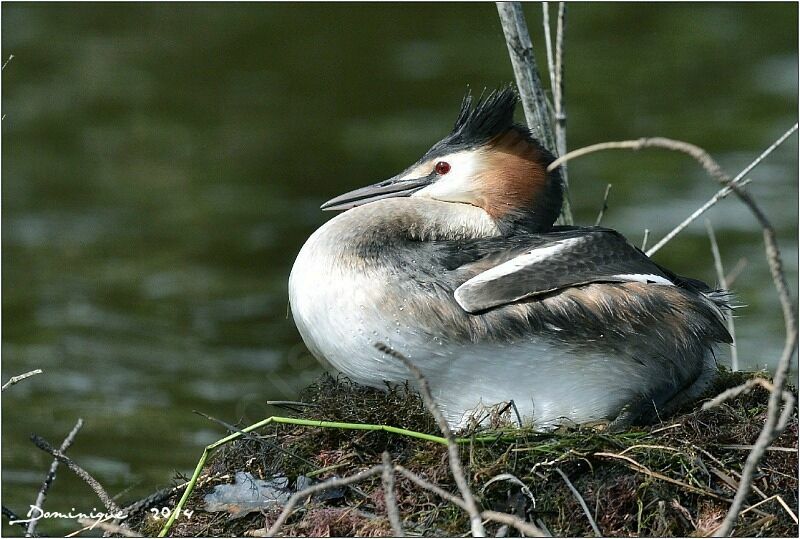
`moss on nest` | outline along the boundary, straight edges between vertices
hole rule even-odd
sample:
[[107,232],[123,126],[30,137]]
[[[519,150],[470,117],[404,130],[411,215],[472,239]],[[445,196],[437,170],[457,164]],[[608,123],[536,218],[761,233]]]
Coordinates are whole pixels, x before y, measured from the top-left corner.
[[[593,530],[577,499],[556,469],[564,472],[585,501],[604,536],[705,536],[720,525],[738,484],[738,477],[748,453],[746,446],[755,442],[764,421],[768,393],[759,387],[716,408],[702,412],[697,404],[658,424],[613,434],[587,427],[543,434],[527,429],[499,429],[495,440],[463,444],[461,454],[468,478],[482,508],[516,514],[559,536],[593,536]],[[210,459],[185,509],[195,511],[191,517],[177,519],[170,532],[174,536],[236,536],[261,534],[281,512],[279,506],[234,520],[225,513],[204,513],[204,496],[218,484],[231,482],[236,471],[247,471],[264,480],[282,473],[293,483],[300,474],[318,479],[348,476],[380,463],[382,451],[389,451],[393,461],[454,494],[458,492],[450,474],[445,446],[384,432],[325,429],[277,424],[261,429],[261,438],[240,439],[220,448]],[[303,407],[303,418],[332,421],[392,425],[432,434],[440,434],[417,394],[400,387],[385,392],[357,386],[346,380],[326,376],[305,391],[301,400],[313,406]],[[374,477],[343,491],[343,496],[323,501],[314,499],[296,510],[279,533],[288,536],[391,536],[380,477]],[[465,512],[398,475],[395,490],[403,526],[409,535],[436,536],[461,536],[470,528]],[[788,427],[763,458],[747,507],[777,494],[796,515],[798,505],[797,410]],[[798,527],[776,497],[741,515],[735,533],[741,536],[797,536]],[[129,526],[154,536],[165,521],[153,520],[144,510],[128,519]],[[710,396],[750,378],[755,374],[722,372]],[[529,496],[511,481],[486,483],[499,474],[512,474],[530,488]],[[488,524],[487,533],[494,535],[500,525]],[[177,495],[160,505],[175,506]]]

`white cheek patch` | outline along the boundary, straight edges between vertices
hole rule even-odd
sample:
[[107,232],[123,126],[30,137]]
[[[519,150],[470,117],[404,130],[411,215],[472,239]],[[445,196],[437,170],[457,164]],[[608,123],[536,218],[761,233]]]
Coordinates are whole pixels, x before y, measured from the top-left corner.
[[475,176],[479,169],[480,159],[479,153],[475,151],[464,151],[445,156],[437,160],[447,162],[451,167],[449,172],[441,176],[431,185],[414,193],[411,197],[424,197],[447,202],[473,203],[477,197],[478,186],[474,180]]

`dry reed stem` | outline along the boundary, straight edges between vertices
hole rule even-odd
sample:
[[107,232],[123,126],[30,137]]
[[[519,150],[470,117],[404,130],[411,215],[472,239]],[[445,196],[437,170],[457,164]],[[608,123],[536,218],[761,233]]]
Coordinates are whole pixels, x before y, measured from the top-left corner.
[[542,23],[545,40],[546,54],[547,58],[549,75],[552,89],[555,79],[555,65],[553,53],[552,41],[549,14],[549,2],[545,1],[542,4]]
[[[33,505],[38,508],[42,509],[48,491],[56,477],[56,473],[59,463],[59,459],[54,459],[51,465],[43,483],[38,493],[35,501]],[[75,438],[83,425],[83,421],[80,417],[73,428],[68,434],[59,448],[60,453],[65,453],[74,442]],[[28,524],[25,536],[31,537],[35,536],[35,532],[39,519],[32,519]]]
[[536,60],[533,51],[533,46],[520,2],[496,2],[499,15],[526,119],[535,137],[542,141],[546,148],[552,153],[556,153],[555,142],[553,138],[553,129],[548,112],[547,102],[543,89]]
[[[539,139],[552,154],[558,155],[558,148],[546,98],[533,51],[533,46],[520,2],[496,2],[497,8],[525,115],[527,124],[535,138]],[[559,222],[568,225],[573,223],[570,206],[568,181],[564,173],[564,195]],[[559,24],[562,37],[556,36],[556,55],[554,67],[563,64],[558,58],[559,51],[563,50],[563,19]],[[563,122],[565,126],[566,116],[563,112],[563,101],[561,105],[555,105],[563,116]],[[559,80],[560,76],[556,69],[555,78]],[[563,12],[560,8],[559,16],[563,18]],[[561,38],[562,45],[557,44]],[[566,135],[564,130],[564,145]]]
[[[564,39],[566,19],[566,6],[565,2],[559,2],[558,9],[556,36],[555,67],[555,78],[552,82],[553,88],[553,93],[555,124],[556,148],[559,156],[567,153],[566,148],[566,126],[567,118],[564,94],[564,64],[563,60],[564,52]],[[568,188],[567,173],[566,167],[562,167],[562,173],[565,183]]]
[[[705,223],[711,246],[711,249],[718,281],[719,288],[724,292],[729,292],[729,285],[726,279],[723,267],[719,248],[713,228],[709,220],[705,218]],[[738,352],[736,344],[735,327],[734,319],[731,312],[726,318],[727,329],[732,339],[730,344],[731,358],[731,371],[739,371]]]

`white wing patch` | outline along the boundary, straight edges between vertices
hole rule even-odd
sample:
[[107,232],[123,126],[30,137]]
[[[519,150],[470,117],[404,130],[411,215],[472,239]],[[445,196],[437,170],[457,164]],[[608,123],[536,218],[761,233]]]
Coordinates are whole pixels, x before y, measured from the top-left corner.
[[574,245],[585,240],[579,237],[565,239],[551,245],[531,250],[510,260],[483,272],[470,279],[457,288],[454,294],[456,300],[462,308],[469,312],[471,311],[463,296],[469,289],[473,288],[515,273],[528,267],[543,261],[562,251],[569,249]]
[[552,245],[531,250],[510,260],[483,272],[465,282],[460,288],[472,285],[483,284],[511,274],[543,261],[562,251],[563,251],[584,240],[580,238],[570,238],[562,240]]
[[613,279],[618,279],[623,281],[638,282],[646,284],[650,283],[662,285],[674,286],[674,283],[667,279],[661,276],[653,274],[619,274],[609,277]]

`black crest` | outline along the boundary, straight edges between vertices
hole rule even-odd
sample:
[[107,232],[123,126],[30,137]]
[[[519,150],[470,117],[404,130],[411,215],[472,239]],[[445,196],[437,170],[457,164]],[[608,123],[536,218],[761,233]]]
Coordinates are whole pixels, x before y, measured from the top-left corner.
[[506,131],[513,125],[513,117],[515,108],[518,101],[518,96],[513,86],[508,86],[492,91],[488,95],[479,97],[473,106],[474,99],[471,93],[467,93],[462,101],[461,108],[451,133],[443,141],[452,144],[479,144],[485,142]]
[[[449,153],[456,150],[467,149],[482,145],[497,136],[514,127],[514,111],[519,98],[515,88],[511,85],[490,91],[487,96],[483,94],[476,99],[468,92],[463,99],[457,119],[450,134],[436,144],[423,156],[422,160]],[[525,133],[529,135],[526,128],[519,126]]]

